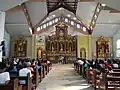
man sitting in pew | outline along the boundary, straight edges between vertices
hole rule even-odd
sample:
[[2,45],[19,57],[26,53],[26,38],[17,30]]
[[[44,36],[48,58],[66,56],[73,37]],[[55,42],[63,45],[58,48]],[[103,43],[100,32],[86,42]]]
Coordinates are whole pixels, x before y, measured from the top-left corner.
[[[30,77],[34,76],[32,74],[32,70],[30,70],[30,66],[28,65],[31,65],[27,62],[28,63],[24,63],[24,68],[19,70],[19,76],[27,76],[28,73],[30,73]],[[25,80],[21,80],[20,83],[21,84],[25,84],[26,83]],[[29,68],[28,69],[28,67],[29,67]],[[32,68],[32,67],[31,66],[31,68]]]
[[5,63],[1,62],[0,63],[0,84],[8,84],[10,80],[10,77],[9,72],[4,72],[5,70],[5,65],[6,67]]

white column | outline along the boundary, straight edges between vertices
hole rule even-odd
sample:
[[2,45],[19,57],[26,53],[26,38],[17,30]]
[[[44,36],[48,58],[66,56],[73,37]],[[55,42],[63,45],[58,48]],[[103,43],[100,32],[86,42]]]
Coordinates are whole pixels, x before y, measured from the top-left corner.
[[[0,10],[0,45],[2,40],[3,42],[4,38],[4,34],[5,24],[5,12],[1,12]],[[0,47],[0,63],[2,60],[2,52]]]
[[87,51],[89,51],[88,54],[88,59],[91,60],[92,60],[92,36],[90,34],[88,37],[89,40],[87,41],[89,42],[88,46],[89,50]]
[[35,53],[36,49],[35,51],[36,39],[36,35],[33,34],[32,37],[32,59],[36,58],[36,51]]

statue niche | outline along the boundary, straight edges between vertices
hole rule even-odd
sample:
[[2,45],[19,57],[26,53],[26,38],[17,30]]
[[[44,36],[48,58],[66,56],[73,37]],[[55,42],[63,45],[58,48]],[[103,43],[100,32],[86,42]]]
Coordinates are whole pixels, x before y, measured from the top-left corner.
[[63,57],[67,58],[69,57],[73,58],[74,57],[75,59],[76,55],[76,45],[77,47],[76,42],[77,44],[76,40],[77,42],[76,38],[77,40],[76,36],[74,36],[68,35],[68,29],[67,31],[68,26],[65,24],[61,22],[62,23],[60,23],[55,26],[56,28],[55,34],[51,35],[53,36],[49,36],[46,38],[46,42],[47,46],[46,45],[47,55],[48,59],[53,58],[51,59],[55,58],[53,59],[57,61],[54,62],[58,62],[59,61],[55,59],[58,58],[59,60],[59,57]]
[[97,58],[109,58],[109,43],[108,45],[109,41],[105,39],[105,38],[101,36],[96,42],[96,52]]
[[13,56],[16,57],[26,57],[27,47],[27,40],[26,40],[22,37],[18,38],[20,39],[14,41],[14,45]]

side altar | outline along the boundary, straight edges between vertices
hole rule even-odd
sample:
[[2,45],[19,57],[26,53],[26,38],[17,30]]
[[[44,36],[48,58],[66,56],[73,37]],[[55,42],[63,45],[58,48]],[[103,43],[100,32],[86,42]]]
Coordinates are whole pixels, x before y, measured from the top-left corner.
[[56,28],[55,34],[47,37],[46,40],[46,52],[48,60],[49,60],[56,63],[59,62],[60,58],[60,57],[64,57],[64,59],[65,59],[67,63],[74,62],[72,61],[76,60],[77,41],[77,37],[75,36],[68,35],[68,27],[67,25],[63,23],[60,23],[55,26]]

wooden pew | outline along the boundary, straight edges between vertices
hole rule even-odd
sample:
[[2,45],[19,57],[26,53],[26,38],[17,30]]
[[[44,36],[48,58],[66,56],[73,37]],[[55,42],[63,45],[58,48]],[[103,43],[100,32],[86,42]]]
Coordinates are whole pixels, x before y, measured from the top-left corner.
[[30,73],[28,73],[27,76],[20,76],[18,77],[20,81],[21,80],[25,80],[27,82],[24,84],[19,84],[22,85],[22,90],[32,90],[33,86],[32,82],[32,78],[30,77]]
[[22,90],[22,86],[21,88],[18,84],[18,79],[17,78],[15,79],[10,81],[10,83],[6,84],[0,84],[0,90]]
[[111,69],[115,72],[120,72],[120,71],[119,67],[118,69]]
[[[28,73],[27,76],[12,76],[10,77],[12,81],[13,80],[16,78],[19,80],[19,86],[22,87],[22,90],[32,90],[33,89],[32,78],[30,77],[30,73]],[[25,84],[21,84],[20,82],[21,80],[25,80],[26,83]]]
[[38,70],[37,70],[32,73],[33,75],[33,82],[35,83],[35,87],[37,87],[40,82],[41,78],[39,74]]
[[42,75],[43,77],[41,78],[45,78],[45,65],[43,64],[42,66],[43,70],[42,71]]
[[[112,72],[111,74],[110,72],[108,76],[108,74],[104,74],[104,78],[105,76],[104,80],[101,80],[99,84],[99,90],[103,89],[106,90],[117,90],[115,89],[120,88],[120,72]],[[103,83],[103,81],[104,81],[104,82]]]
[[96,69],[91,69],[89,67],[86,71],[86,78],[87,82],[92,84],[92,86],[96,89],[98,85],[99,81],[99,76],[96,71]]
[[87,69],[86,70],[86,79],[88,83],[92,83],[91,80],[93,79],[91,78],[93,71],[94,70],[89,68]]

